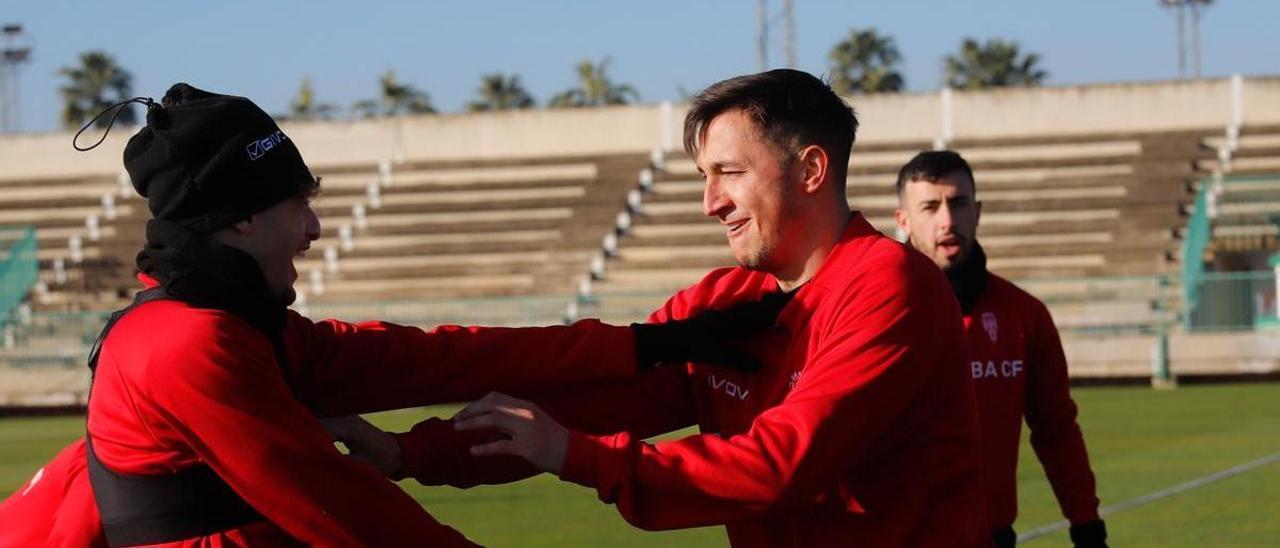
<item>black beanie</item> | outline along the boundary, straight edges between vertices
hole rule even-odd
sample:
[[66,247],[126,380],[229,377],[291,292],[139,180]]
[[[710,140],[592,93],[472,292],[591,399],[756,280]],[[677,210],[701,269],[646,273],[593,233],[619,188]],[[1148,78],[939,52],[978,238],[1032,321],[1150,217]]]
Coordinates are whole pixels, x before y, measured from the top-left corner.
[[159,106],[149,108],[146,125],[130,139],[124,151],[124,165],[137,192],[148,200],[148,206],[154,218],[176,223],[202,233],[209,233],[232,224],[294,196],[315,182],[296,147],[270,116],[246,98],[210,93],[179,82],[168,89]]

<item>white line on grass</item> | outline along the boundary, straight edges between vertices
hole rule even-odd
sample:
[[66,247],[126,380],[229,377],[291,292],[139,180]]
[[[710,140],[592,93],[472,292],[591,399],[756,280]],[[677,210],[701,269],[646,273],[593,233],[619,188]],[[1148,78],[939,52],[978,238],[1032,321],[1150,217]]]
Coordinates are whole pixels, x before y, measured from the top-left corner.
[[[1126,501],[1100,509],[1099,514],[1103,517],[1140,506],[1156,500],[1162,499],[1255,469],[1270,464],[1280,461],[1280,453],[1275,453],[1259,459],[1157,491]],[[1065,519],[1023,533],[1018,536],[1018,542],[1024,542],[1041,536],[1068,528],[1070,524]]]

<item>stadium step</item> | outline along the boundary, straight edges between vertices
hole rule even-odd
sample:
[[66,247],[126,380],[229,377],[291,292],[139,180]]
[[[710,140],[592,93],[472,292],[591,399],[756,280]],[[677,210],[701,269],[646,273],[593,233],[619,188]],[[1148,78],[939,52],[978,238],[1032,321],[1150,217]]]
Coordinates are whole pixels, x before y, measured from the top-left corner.
[[[103,207],[99,204],[92,206],[82,206],[12,209],[0,209],[0,225],[21,224],[30,224],[40,226],[66,226],[68,221],[78,222],[83,226],[85,217],[101,215]],[[129,215],[135,209],[133,204],[123,204],[116,206],[119,215]]]
[[[580,181],[587,182],[595,179],[599,175],[595,163],[572,163],[573,164],[428,169],[392,169],[390,188],[398,189],[419,189],[445,187],[485,187],[513,184]],[[327,175],[319,171],[324,187],[364,188],[371,182],[380,181],[381,176],[376,167],[367,171]]]

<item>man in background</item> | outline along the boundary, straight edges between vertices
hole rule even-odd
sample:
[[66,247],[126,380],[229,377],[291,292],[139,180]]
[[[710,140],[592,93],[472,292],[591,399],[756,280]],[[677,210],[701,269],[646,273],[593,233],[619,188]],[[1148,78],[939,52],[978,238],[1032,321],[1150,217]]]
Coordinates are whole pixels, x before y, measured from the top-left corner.
[[1077,417],[1077,408],[1070,395],[1065,357],[1056,327],[1043,302],[986,269],[986,256],[976,237],[981,209],[971,168],[959,154],[949,151],[921,152],[901,168],[896,184],[899,204],[895,212],[896,224],[911,246],[928,256],[947,276],[963,314],[971,375],[975,384],[982,435],[987,514],[995,543],[1000,547],[1014,546],[1017,536],[1012,527],[1017,513],[1016,472],[1023,417],[1030,428],[1030,439],[1071,528],[1070,535],[1076,546],[1103,547],[1106,539],[1105,525],[1099,518],[1095,481]]

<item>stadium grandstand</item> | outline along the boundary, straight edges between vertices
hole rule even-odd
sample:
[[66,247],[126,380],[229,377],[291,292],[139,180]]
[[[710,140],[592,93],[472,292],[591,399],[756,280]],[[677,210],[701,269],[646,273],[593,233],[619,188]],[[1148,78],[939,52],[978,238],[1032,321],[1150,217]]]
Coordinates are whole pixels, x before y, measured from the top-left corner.
[[[1276,302],[1280,254],[1280,77],[1238,77],[1208,80],[868,96],[852,100],[864,123],[849,166],[848,201],[882,231],[893,234],[894,181],[898,168],[920,149],[956,149],[972,162],[983,208],[981,235],[992,270],[1016,281],[1048,304],[1062,331],[1073,378],[1173,382],[1177,377],[1271,375],[1280,372],[1280,320]],[[591,109],[461,114],[346,122],[309,122],[284,125],[323,182],[316,204],[324,233],[299,265],[298,306],[316,317],[377,318],[417,325],[455,324],[536,325],[596,316],[612,322],[640,321],[669,295],[715,267],[733,264],[720,226],[702,214],[702,184],[695,165],[678,147],[683,110],[678,104]],[[76,405],[86,398],[85,356],[106,314],[126,303],[137,286],[134,263],[148,211],[118,167],[126,130],[89,155],[72,151],[70,134],[0,136],[1,288],[0,405]]]

